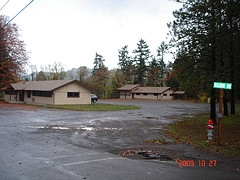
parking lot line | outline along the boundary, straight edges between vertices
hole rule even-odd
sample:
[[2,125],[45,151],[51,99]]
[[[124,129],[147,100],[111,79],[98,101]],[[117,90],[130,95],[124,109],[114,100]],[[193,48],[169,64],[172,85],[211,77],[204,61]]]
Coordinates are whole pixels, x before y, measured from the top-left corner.
[[94,162],[104,161],[108,160],[119,159],[124,159],[122,158],[106,158],[102,159],[98,159],[85,161],[81,161],[77,162],[64,164],[63,166],[69,166],[74,165],[87,163]]

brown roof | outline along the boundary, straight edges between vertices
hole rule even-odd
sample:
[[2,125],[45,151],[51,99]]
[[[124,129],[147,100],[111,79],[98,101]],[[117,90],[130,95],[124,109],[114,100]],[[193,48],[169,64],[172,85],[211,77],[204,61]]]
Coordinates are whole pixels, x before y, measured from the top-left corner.
[[77,83],[92,91],[92,89],[83,83],[80,82],[76,80],[52,80],[48,81],[27,81],[15,83],[11,84],[14,90],[21,90],[44,91],[54,91],[54,90],[71,83]]
[[184,91],[176,91],[172,94],[186,94],[186,92]]
[[137,89],[132,91],[135,93],[162,93],[168,90],[170,90],[170,87],[140,87]]
[[125,85],[119,88],[116,89],[121,91],[122,90],[126,90],[130,91],[134,89],[135,88],[139,87],[141,85],[137,84],[127,84],[129,85]]

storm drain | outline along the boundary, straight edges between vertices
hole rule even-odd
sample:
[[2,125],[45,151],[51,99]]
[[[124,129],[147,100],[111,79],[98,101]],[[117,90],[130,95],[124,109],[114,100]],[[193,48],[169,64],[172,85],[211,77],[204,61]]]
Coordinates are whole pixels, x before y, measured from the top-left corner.
[[161,154],[157,153],[147,150],[142,151],[140,150],[122,150],[124,151],[120,151],[119,156],[128,158],[133,159],[146,159],[153,160],[168,161],[172,161],[175,159],[173,159],[169,156],[165,154]]
[[161,161],[169,161],[173,159],[169,156],[168,155],[164,155],[153,153],[146,151],[142,151],[137,153],[139,154],[137,155],[141,155],[146,159],[157,159]]

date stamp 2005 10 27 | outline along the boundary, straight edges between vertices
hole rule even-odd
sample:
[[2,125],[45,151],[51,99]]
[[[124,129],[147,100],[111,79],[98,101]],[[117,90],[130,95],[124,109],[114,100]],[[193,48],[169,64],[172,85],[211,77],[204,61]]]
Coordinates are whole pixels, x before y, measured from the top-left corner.
[[203,160],[178,160],[176,161],[180,164],[177,164],[181,167],[192,167],[196,166],[201,167],[216,167],[217,165],[217,160],[205,160],[201,159]]

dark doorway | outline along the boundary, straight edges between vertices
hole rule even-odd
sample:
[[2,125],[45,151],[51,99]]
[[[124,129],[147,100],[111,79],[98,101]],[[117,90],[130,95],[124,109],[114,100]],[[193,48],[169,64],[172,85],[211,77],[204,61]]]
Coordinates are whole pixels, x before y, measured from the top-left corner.
[[24,91],[19,91],[19,101],[24,101]]

